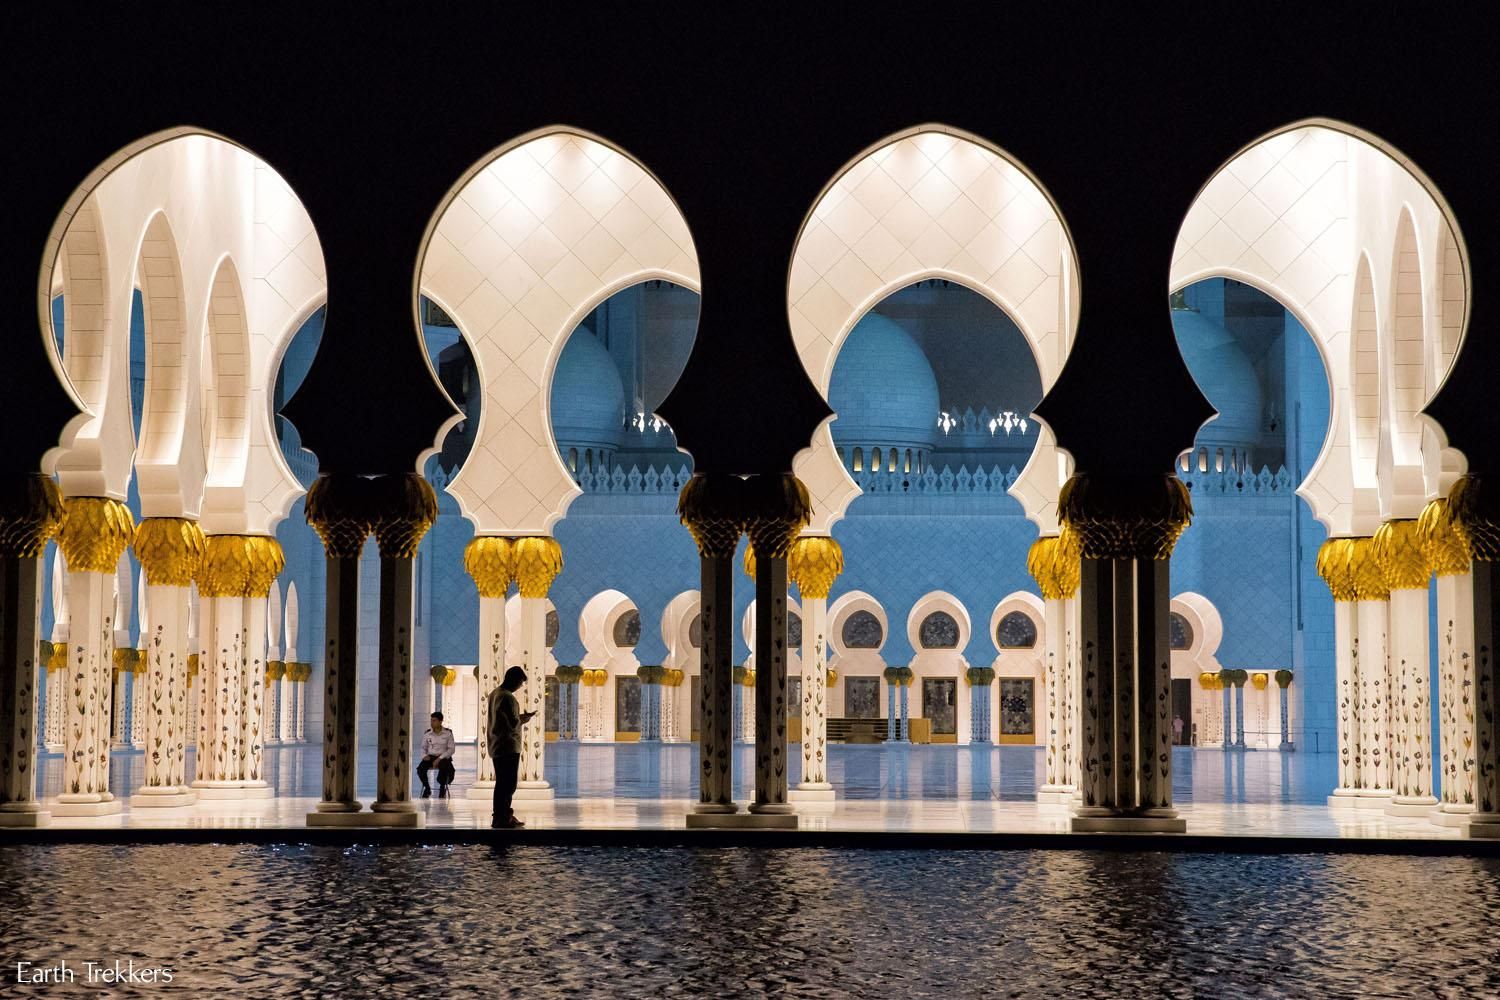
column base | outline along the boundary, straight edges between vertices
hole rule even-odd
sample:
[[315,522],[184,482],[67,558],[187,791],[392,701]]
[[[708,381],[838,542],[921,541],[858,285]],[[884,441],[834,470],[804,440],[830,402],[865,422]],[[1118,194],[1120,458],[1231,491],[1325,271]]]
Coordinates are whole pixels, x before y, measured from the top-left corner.
[[1468,825],[1468,836],[1473,839],[1500,839],[1500,813],[1481,813],[1477,812],[1471,815]]
[[199,799],[204,801],[213,800],[239,800],[245,798],[246,788],[238,781],[220,781],[206,780],[192,782],[190,787],[197,793]]
[[122,812],[122,804],[115,800],[88,799],[80,801],[67,801],[61,797],[51,807],[52,815],[60,817],[96,817],[114,815]]
[[1296,747],[1294,742],[1289,741],[1282,741],[1278,746],[1278,750],[1282,752],[1290,752],[1295,751]]
[[1471,804],[1465,803],[1443,803],[1439,808],[1432,811],[1429,815],[1429,820],[1435,825],[1447,828],[1455,828],[1460,829],[1469,825],[1475,807]]
[[356,812],[315,812],[307,814],[307,826],[312,827],[334,827],[343,828],[366,827],[421,827],[423,823],[421,814],[415,811],[377,812],[354,811]]
[[493,798],[495,784],[495,780],[477,780],[465,791],[465,797],[472,800],[489,800]]
[[1344,810],[1352,810],[1358,807],[1360,789],[1338,788],[1327,799],[1328,808]]
[[831,803],[836,801],[837,797],[836,790],[829,782],[803,782],[788,791],[788,802],[794,804]]
[[1394,791],[1387,789],[1378,789],[1374,790],[1361,790],[1356,801],[1356,807],[1360,809],[1373,809],[1384,810],[1394,797]]
[[689,829],[797,829],[800,822],[795,813],[701,813],[696,812],[686,815],[686,824]]
[[555,797],[554,789],[545,781],[538,782],[519,782],[512,801],[552,801]]
[[158,787],[144,787],[130,797],[131,808],[168,808],[190,806],[196,803],[198,796],[196,792],[190,788],[175,786],[162,786]]
[[1177,816],[1136,814],[1138,815],[1074,815],[1069,826],[1074,833],[1186,833],[1186,819]]
[[740,811],[738,804],[732,802],[726,803],[701,802],[696,804],[689,815],[724,815],[735,814]]
[[1428,817],[1438,805],[1438,800],[1433,796],[1394,796],[1389,802],[1385,810],[1388,815],[1402,817]]
[[22,803],[8,803],[0,806],[0,828],[34,828],[45,827],[51,825],[52,813],[42,809],[39,803],[32,801]]

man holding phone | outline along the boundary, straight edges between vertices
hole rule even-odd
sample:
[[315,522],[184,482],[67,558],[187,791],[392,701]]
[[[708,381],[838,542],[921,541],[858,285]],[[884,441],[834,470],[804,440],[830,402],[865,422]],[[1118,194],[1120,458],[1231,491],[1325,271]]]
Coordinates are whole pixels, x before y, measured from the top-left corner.
[[500,686],[489,695],[487,706],[487,736],[495,771],[494,807],[491,828],[519,828],[524,825],[514,814],[512,807],[513,797],[517,786],[519,765],[523,746],[522,727],[535,716],[536,712],[521,712],[515,693],[526,682],[526,674],[520,666],[512,666],[506,672]]

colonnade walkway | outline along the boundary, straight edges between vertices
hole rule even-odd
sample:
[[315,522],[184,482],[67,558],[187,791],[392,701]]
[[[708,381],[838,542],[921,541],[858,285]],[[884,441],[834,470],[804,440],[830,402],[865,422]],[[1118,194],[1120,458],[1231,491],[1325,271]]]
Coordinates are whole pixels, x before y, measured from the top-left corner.
[[[832,804],[798,805],[800,829],[830,832],[1068,834],[1070,813],[1062,806],[1037,804],[1035,795],[1045,776],[1042,747],[1024,746],[833,745],[827,768],[839,798]],[[1193,835],[1236,837],[1370,838],[1452,840],[1465,833],[1417,818],[1388,816],[1379,810],[1330,810],[1325,801],[1336,780],[1336,760],[1332,754],[1175,748],[1174,796]],[[697,746],[690,744],[583,744],[564,742],[547,745],[546,776],[556,797],[549,801],[516,800],[516,811],[531,830],[680,830],[697,799]],[[145,762],[141,752],[117,751],[112,755],[110,789],[125,805],[119,814],[101,817],[53,817],[50,830],[165,829],[305,829],[318,800],[323,767],[320,745],[267,746],[265,776],[277,794],[267,799],[207,800],[182,808],[131,808],[128,796],[143,783]],[[489,826],[490,802],[465,795],[475,779],[475,747],[459,746],[452,797],[414,800],[427,830],[471,830]],[[754,746],[736,746],[735,799],[744,802],[752,798]],[[62,789],[63,759],[59,753],[41,756],[43,806]],[[362,802],[374,799],[376,752],[362,746],[357,777]],[[797,755],[792,754],[792,784],[799,780]]]

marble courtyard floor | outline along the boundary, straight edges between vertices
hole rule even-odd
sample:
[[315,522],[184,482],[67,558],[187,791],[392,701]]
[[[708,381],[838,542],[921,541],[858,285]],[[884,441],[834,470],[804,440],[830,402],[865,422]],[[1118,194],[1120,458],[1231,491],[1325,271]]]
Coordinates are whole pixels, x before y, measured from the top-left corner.
[[[982,834],[1071,839],[1067,810],[1034,801],[1043,766],[1041,747],[835,746],[830,749],[830,780],[839,793],[833,806],[799,806],[799,829],[810,833],[865,835],[947,835]],[[1336,765],[1331,754],[1177,748],[1174,760],[1174,796],[1192,838],[1297,839],[1352,841],[1379,839],[1455,847],[1467,832],[1419,818],[1391,817],[1378,810],[1332,810],[1325,805]],[[556,797],[551,801],[516,801],[531,836],[568,831],[677,831],[696,800],[697,751],[694,745],[552,743],[547,747],[546,772]],[[185,808],[131,808],[128,795],[141,785],[145,764],[140,752],[116,751],[112,757],[111,791],[124,802],[122,813],[101,817],[57,817],[37,835],[116,831],[128,838],[128,831],[307,831],[306,818],[317,802],[321,781],[321,751],[317,745],[267,747],[266,775],[277,795],[271,799],[201,801]],[[453,798],[414,799],[426,831],[477,831],[489,828],[490,803],[465,794],[474,777],[474,747],[459,747]],[[41,756],[44,801],[61,791],[63,761],[58,753]],[[736,747],[737,801],[751,799],[752,747]],[[358,785],[367,807],[374,796],[375,750],[362,747]],[[794,753],[791,785],[796,785],[799,762]]]

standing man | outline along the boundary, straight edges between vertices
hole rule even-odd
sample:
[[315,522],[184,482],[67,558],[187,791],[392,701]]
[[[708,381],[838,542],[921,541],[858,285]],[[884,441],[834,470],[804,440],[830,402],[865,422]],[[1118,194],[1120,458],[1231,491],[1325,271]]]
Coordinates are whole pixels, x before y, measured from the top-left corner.
[[495,771],[494,809],[491,828],[518,828],[524,825],[513,813],[512,802],[517,785],[520,759],[523,747],[522,728],[537,713],[521,712],[514,692],[521,688],[527,679],[522,667],[512,666],[506,672],[500,686],[489,695],[487,706],[487,735]]
[[428,777],[429,770],[435,766],[438,772],[439,798],[447,798],[449,786],[455,776],[453,757],[456,747],[453,732],[443,727],[443,713],[434,711],[430,718],[431,722],[429,730],[424,734],[422,742],[422,758],[417,767],[417,774],[423,787],[422,798],[432,797]]

